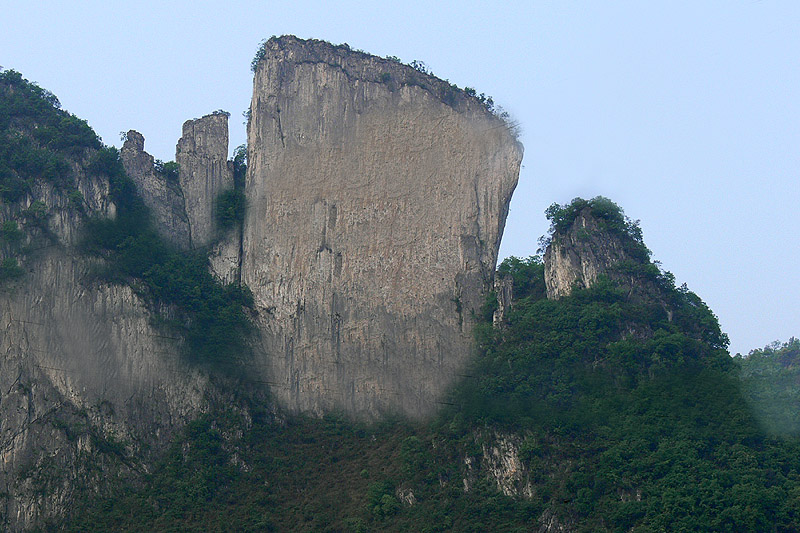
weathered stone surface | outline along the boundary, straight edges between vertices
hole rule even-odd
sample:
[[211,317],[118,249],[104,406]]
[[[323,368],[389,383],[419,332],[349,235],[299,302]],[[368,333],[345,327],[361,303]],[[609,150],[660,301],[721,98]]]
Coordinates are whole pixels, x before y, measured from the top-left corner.
[[505,122],[488,112],[481,103],[443,82],[404,65],[322,42],[283,37],[269,40],[255,74],[248,135],[247,211],[243,238],[242,281],[252,289],[262,317],[263,363],[276,398],[289,409],[317,413],[336,409],[367,418],[390,410],[417,418],[431,414],[472,351],[470,328],[491,284],[510,197],[517,181],[522,149]]
[[185,207],[191,230],[191,243],[193,248],[201,248],[210,245],[218,234],[213,211],[216,198],[223,191],[234,187],[232,171],[228,164],[228,114],[218,112],[196,119],[186,121],[183,125],[182,136],[176,146],[176,161],[179,165],[179,179],[185,202]]
[[[168,338],[152,325],[152,313],[131,287],[100,283],[91,276],[100,264],[78,253],[84,212],[113,218],[117,209],[109,197],[108,179],[88,174],[75,162],[75,188],[82,196],[78,210],[74,196],[41,180],[32,184],[31,194],[17,203],[0,205],[0,222],[13,219],[21,224],[35,200],[45,207],[41,230],[26,230],[27,255],[23,277],[0,284],[0,530],[23,531],[68,512],[76,492],[88,486],[97,491],[105,478],[146,466],[148,454],[163,447],[173,433],[206,408],[211,388],[206,374],[187,366],[180,356],[179,339]],[[129,161],[152,170],[152,158],[143,152],[143,140],[133,132],[125,150]],[[102,447],[106,442],[119,444],[113,453]]]
[[179,357],[175,342],[151,327],[151,314],[129,287],[117,285],[88,286],[83,282],[90,265],[84,260],[56,248],[37,259],[36,268],[0,297],[0,429],[0,485],[8,499],[0,500],[6,519],[5,530],[25,530],[42,518],[64,514],[81,480],[99,488],[100,480],[90,481],[92,475],[102,475],[103,464],[90,465],[100,455],[96,438],[125,443],[125,453],[140,463],[150,446],[162,447],[171,433],[201,412],[208,378],[184,365]]
[[180,249],[189,249],[191,244],[189,221],[185,210],[183,193],[178,182],[165,177],[154,170],[154,157],[144,151],[144,138],[138,131],[130,130],[126,135],[126,139],[121,149],[120,154],[126,173],[135,183],[141,197],[151,211],[153,218],[153,223],[161,235]]
[[494,289],[497,301],[497,308],[493,314],[493,325],[498,326],[502,324],[511,309],[513,297],[513,278],[509,276],[496,276],[494,283]]
[[[101,488],[103,476],[137,467],[149,452],[163,446],[171,434],[204,410],[209,385],[207,375],[186,366],[178,352],[178,340],[164,337],[164,333],[154,328],[150,311],[130,287],[93,282],[91,275],[97,261],[80,255],[74,246],[80,238],[81,216],[72,199],[48,183],[36,182],[31,195],[47,205],[46,237],[38,237],[23,277],[0,285],[0,478],[0,530],[21,531],[67,512],[77,489],[88,486]],[[108,181],[79,173],[77,189],[82,193],[84,210],[112,217],[116,208],[108,199]],[[18,219],[20,211],[30,206],[31,197],[16,205],[3,205],[0,221]],[[122,453],[132,459],[121,461],[117,455],[101,449],[102,442],[120,442]]]
[[[614,267],[621,262],[631,260],[618,236],[601,228],[599,222],[591,215],[591,208],[587,207],[579,213],[567,231],[554,234],[545,252],[544,259],[546,292],[549,299],[557,299],[569,295],[574,287],[587,288],[593,285],[601,274],[613,278],[620,279],[624,274]],[[628,280],[628,285],[632,285],[633,280]]]
[[215,277],[225,284],[236,283],[240,283],[241,234],[241,227],[238,223],[236,226],[228,229],[221,234],[218,241],[213,244],[210,250],[209,255],[210,268]]

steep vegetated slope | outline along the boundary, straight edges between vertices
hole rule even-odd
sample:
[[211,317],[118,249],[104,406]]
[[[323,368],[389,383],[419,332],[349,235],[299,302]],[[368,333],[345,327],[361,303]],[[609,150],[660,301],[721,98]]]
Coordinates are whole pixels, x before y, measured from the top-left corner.
[[[335,419],[277,418],[265,412],[246,424],[215,414],[193,424],[145,485],[91,505],[84,521],[74,524],[75,531],[113,529],[135,531],[151,523],[183,530],[306,531],[796,531],[800,522],[800,448],[797,439],[766,432],[748,405],[748,398],[765,401],[767,375],[780,367],[793,376],[795,343],[754,353],[743,361],[730,358],[716,318],[700,299],[651,262],[638,229],[613,202],[600,198],[550,208],[553,230],[549,243],[567,243],[577,224],[586,230],[581,246],[634,250],[635,264],[602,260],[588,269],[597,274],[589,283],[578,276],[568,295],[547,299],[546,266],[538,256],[503,261],[497,273],[513,280],[516,296],[504,323],[491,324],[495,302],[490,298],[480,315],[476,335],[480,348],[475,360],[446,400],[447,408],[431,424],[413,425],[395,422],[366,426]],[[753,387],[741,391],[740,368]],[[772,412],[773,421],[789,414]],[[609,257],[595,250],[592,257]]]
[[[156,161],[145,152],[142,136],[131,130],[121,153],[102,145],[86,123],[60,110],[56,97],[12,71],[0,72],[0,525],[7,530],[160,531],[797,531],[800,527],[800,447],[796,438],[797,340],[732,359],[716,318],[701,299],[652,262],[638,226],[608,199],[577,200],[547,209],[552,225],[543,256],[507,259],[493,272],[499,239],[521,152],[506,121],[491,112],[491,102],[411,67],[326,43],[285,37],[266,41],[257,58],[248,154],[241,148],[228,163],[224,112],[187,122],[178,152],[181,164]],[[402,217],[430,200],[456,218],[443,222],[427,212],[421,227]],[[327,413],[318,419],[286,413],[265,398],[267,383],[285,410]],[[274,170],[279,168],[304,181],[297,196]],[[419,191],[394,165],[398,160],[423,178]],[[380,265],[371,241],[398,252]],[[357,422],[387,411],[403,413],[407,418]],[[360,359],[357,343],[364,339],[378,347]],[[395,304],[412,287],[416,300]],[[451,360],[445,343],[461,349]],[[440,126],[449,141],[438,145]]]
[[107,481],[146,470],[151,457],[166,445],[172,433],[227,393],[213,387],[201,364],[234,353],[240,358],[249,321],[242,306],[249,303],[247,292],[237,286],[224,286],[213,280],[205,255],[181,253],[162,240],[150,222],[148,210],[124,170],[116,149],[104,146],[85,122],[63,111],[55,97],[13,71],[0,71],[0,260],[0,519],[0,528],[13,531],[64,516],[76,495],[106,490]]
[[754,350],[745,356],[737,355],[735,359],[741,367],[741,371],[744,390],[752,409],[766,431],[772,436],[795,437],[800,436],[800,340],[792,338],[786,343],[775,342],[761,349]]

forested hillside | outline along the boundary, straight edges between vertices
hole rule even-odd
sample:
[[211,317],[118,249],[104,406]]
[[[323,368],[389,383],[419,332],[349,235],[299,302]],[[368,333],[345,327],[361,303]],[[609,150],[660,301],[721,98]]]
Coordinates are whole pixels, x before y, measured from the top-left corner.
[[[754,352],[747,358],[731,358],[714,314],[686,287],[674,287],[673,278],[648,261],[640,265],[641,279],[653,281],[653,299],[630,298],[631,290],[607,279],[555,302],[544,297],[543,266],[539,257],[506,259],[497,272],[513,278],[516,296],[506,322],[492,326],[493,299],[489,299],[475,337],[480,348],[472,366],[443,407],[443,412],[431,424],[412,426],[397,420],[369,427],[330,417],[320,420],[291,418],[265,410],[251,420],[233,420],[218,412],[191,425],[156,472],[112,498],[90,504],[86,518],[71,524],[72,530],[138,530],[152,523],[164,530],[385,531],[639,531],[796,531],[800,526],[800,445],[791,432],[773,430],[796,420],[796,341]],[[588,204],[597,208],[596,217],[650,255],[619,208],[598,199],[549,211],[555,226]],[[752,406],[773,406],[756,418]]]
[[[50,403],[79,371],[37,364],[32,349],[18,353],[18,377],[6,379],[0,397],[5,414],[27,406],[37,414],[19,426],[34,436],[18,447],[21,467],[4,469],[0,497],[10,509],[12,490],[36,503],[61,490],[69,507],[42,524],[39,530],[99,531],[800,531],[800,341],[794,339],[732,358],[716,317],[702,300],[652,261],[638,226],[605,197],[552,206],[546,213],[553,225],[545,246],[571,229],[578,216],[594,220],[587,242],[615,239],[627,258],[588,288],[575,287],[568,296],[548,300],[542,256],[506,259],[496,274],[512,280],[514,299],[502,320],[492,321],[498,302],[492,293],[475,321],[475,354],[432,420],[416,424],[395,417],[370,425],[334,415],[317,418],[291,416],[254,391],[252,377],[236,370],[249,345],[251,296],[244,286],[222,285],[210,275],[204,254],[178,251],[162,241],[113,147],[104,147],[86,123],[59,109],[56,97],[10,70],[0,73],[0,192],[4,216],[0,233],[0,292],[5,299],[19,290],[47,246],[68,248],[48,229],[68,211],[81,221],[72,253],[91,260],[97,268],[80,279],[79,295],[97,284],[130,287],[148,305],[159,331],[184,338],[185,376],[200,369],[215,382],[217,401],[201,403],[203,412],[173,440],[152,444],[139,434],[108,431],[115,413],[107,404]],[[114,218],[89,210],[78,176],[100,176],[116,209]],[[0,421],[5,455],[18,437],[9,417]],[[52,188],[65,203],[49,206],[37,195]],[[45,371],[60,372],[45,389]],[[41,452],[46,441],[53,455]]]

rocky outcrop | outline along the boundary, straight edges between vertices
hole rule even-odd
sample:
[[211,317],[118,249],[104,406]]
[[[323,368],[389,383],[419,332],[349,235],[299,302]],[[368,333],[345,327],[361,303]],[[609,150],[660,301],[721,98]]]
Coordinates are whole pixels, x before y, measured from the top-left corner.
[[511,305],[513,300],[513,278],[510,276],[496,276],[494,283],[494,291],[496,295],[497,303],[497,307],[493,314],[493,324],[496,328],[503,323],[511,309]]
[[[138,470],[149,453],[165,445],[172,433],[204,410],[209,387],[207,375],[186,366],[179,356],[179,339],[170,338],[153,326],[151,311],[130,287],[97,282],[92,275],[102,264],[77,252],[82,215],[73,198],[49,184],[36,182],[29,197],[17,205],[3,205],[1,221],[19,219],[35,198],[46,207],[40,234],[27,244],[31,250],[24,276],[0,285],[0,484],[0,530],[19,531],[66,513],[74,497],[87,487],[97,490],[110,475]],[[80,170],[75,186],[82,196],[82,209],[95,214],[113,217],[116,208],[109,198],[109,181],[86,174]]]
[[557,299],[569,295],[574,287],[587,288],[593,285],[601,274],[614,279],[626,278],[628,285],[632,284],[618,267],[622,262],[631,262],[631,257],[627,252],[619,236],[603,228],[598,220],[592,215],[590,207],[586,207],[578,213],[575,219],[566,231],[557,232],[553,235],[544,255],[545,281],[548,299]]
[[217,227],[214,214],[215,201],[220,193],[234,187],[233,173],[228,163],[228,115],[222,112],[218,112],[196,119],[187,121],[183,124],[182,135],[176,146],[176,161],[179,166],[179,180],[185,203],[185,209],[191,226],[191,243],[193,248],[202,248],[208,246],[217,236]]
[[171,178],[163,175],[155,170],[154,157],[144,151],[144,138],[138,131],[130,130],[126,134],[124,143],[120,152],[120,156],[127,174],[134,182],[141,197],[151,212],[154,224],[160,234],[167,240],[180,249],[186,250],[191,247],[191,237],[189,222],[184,203],[184,195],[176,176]]
[[506,123],[486,110],[481,101],[411,67],[319,41],[282,37],[268,40],[256,70],[248,133],[247,212],[243,234],[242,281],[251,288],[262,317],[263,366],[278,401],[292,410],[316,413],[336,410],[367,417],[393,411],[414,417],[428,416],[471,353],[471,324],[490,288],[509,201],[517,180],[523,150]]
[[133,179],[142,198],[152,213],[154,225],[160,234],[179,249],[208,248],[212,272],[224,283],[239,283],[241,225],[223,229],[217,227],[214,214],[215,202],[220,193],[233,187],[233,173],[227,160],[228,142],[227,114],[219,112],[183,123],[183,135],[177,144],[176,157],[178,172],[173,176],[165,175],[156,168],[153,157],[144,151],[144,137],[134,130],[129,131],[120,153],[127,174]]

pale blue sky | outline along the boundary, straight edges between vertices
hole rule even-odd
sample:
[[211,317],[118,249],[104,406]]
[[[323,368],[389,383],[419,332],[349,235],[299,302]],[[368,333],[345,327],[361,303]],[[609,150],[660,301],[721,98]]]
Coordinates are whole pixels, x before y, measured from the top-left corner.
[[553,1],[511,2],[187,2],[27,2],[0,0],[0,65],[15,69],[57,95],[66,109],[89,121],[105,142],[119,146],[119,132],[134,128],[145,134],[147,150],[163,160],[172,159],[183,121],[221,108],[232,113],[231,149],[246,140],[241,113],[248,107],[252,80],[249,63],[261,39],[286,33],[329,40],[373,53],[426,62],[437,76],[491,95],[521,124],[525,155],[500,254],[531,255],[548,226],[542,211],[551,203],[604,194],[620,204],[631,218],[641,219],[646,243],[663,265],[711,305],[731,338],[733,354],[800,333],[800,241],[797,237],[800,171],[800,1],[557,2]]

